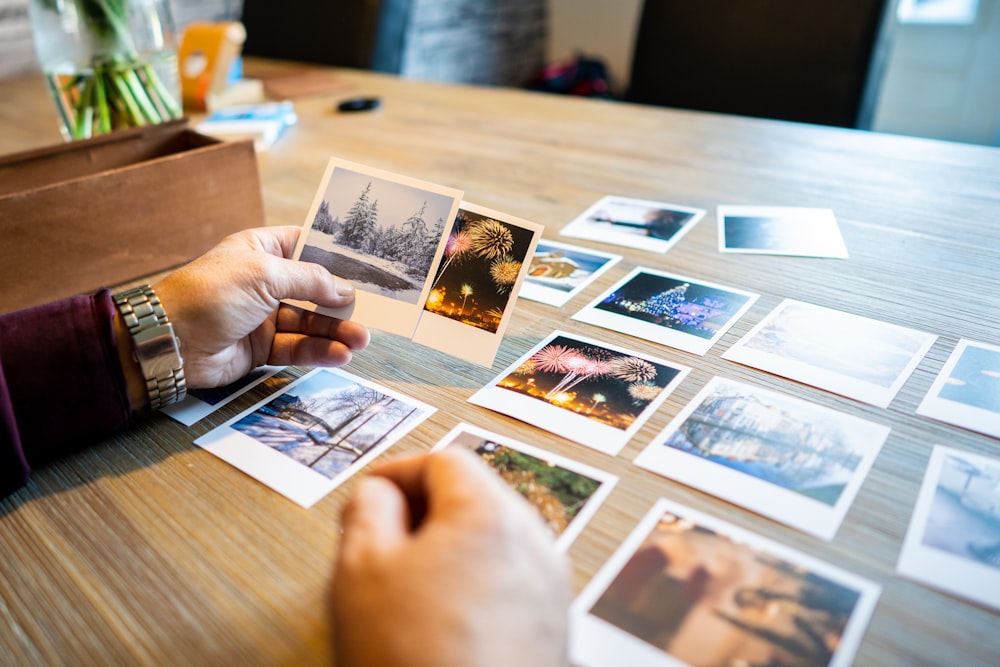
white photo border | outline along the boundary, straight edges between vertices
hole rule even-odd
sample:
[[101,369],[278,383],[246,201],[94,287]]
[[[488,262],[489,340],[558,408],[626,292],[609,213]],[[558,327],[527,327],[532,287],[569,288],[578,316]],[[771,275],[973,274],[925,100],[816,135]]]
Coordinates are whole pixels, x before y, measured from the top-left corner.
[[[759,298],[758,294],[689,277],[639,266],[634,269],[599,296],[573,315],[571,319],[605,328],[701,356],[705,355],[754,304]],[[708,339],[677,330],[600,309],[598,306],[613,293],[641,274],[660,277],[701,286],[744,297],[747,301]]]
[[[585,337],[557,330],[551,333],[513,363],[503,370],[469,398],[468,402],[515,418],[599,451],[615,456],[666,400],[691,371],[689,367]],[[579,343],[642,359],[673,370],[677,373],[659,393],[639,414],[625,431],[592,419],[498,386],[500,382],[535,353],[553,340],[560,337],[568,338]]]
[[861,642],[882,589],[875,583],[734,525],[661,497],[652,507],[624,541],[575,599],[571,606],[570,658],[572,663],[581,667],[616,667],[623,664],[632,667],[678,667],[684,663],[590,613],[591,609],[663,516],[669,513],[695,523],[743,544],[819,574],[857,591],[859,598],[841,636],[841,640],[828,667],[849,667]]
[[[936,335],[845,312],[786,298],[746,334],[720,356],[725,359],[761,370],[882,408],[887,408],[897,394],[926,355],[937,339]],[[889,329],[898,329],[921,335],[923,342],[889,387],[881,387],[873,383],[829,370],[820,368],[805,362],[751,349],[747,345],[763,329],[768,326],[790,305],[798,305],[843,316],[876,323]]]
[[592,249],[581,246],[564,243],[543,238],[539,240],[538,245],[567,250],[576,253],[602,259],[605,261],[577,286],[568,291],[563,291],[534,282],[530,275],[526,277],[518,296],[525,299],[534,301],[557,307],[562,307],[623,259],[622,255]]
[[434,270],[439,263],[447,242],[448,221],[453,221],[459,209],[463,195],[462,191],[334,157],[330,159],[308,213],[292,258],[298,260],[307,244],[317,212],[326,195],[331,179],[338,168],[441,195],[452,199],[452,205],[419,296],[413,304],[364,290],[356,289],[354,302],[349,306],[337,308],[323,307],[310,302],[290,299],[285,301],[303,309],[345,320],[349,319],[373,328],[411,338],[418,323],[434,277]]
[[[194,443],[303,507],[309,508],[410,432],[434,413],[437,408],[383,386],[364,379],[338,368],[316,368],[300,377],[281,390],[257,403],[213,430],[196,439]],[[329,478],[315,471],[232,428],[234,424],[275,399],[317,375],[325,373],[338,376],[349,382],[364,386],[403,402],[419,411],[406,428],[393,433],[381,443],[366,452],[333,478]]]
[[996,438],[1000,438],[1000,413],[944,398],[939,394],[949,381],[954,370],[970,347],[1000,354],[1000,346],[976,342],[966,339],[960,339],[955,349],[950,356],[916,411],[918,415],[977,432]]
[[[695,488],[804,532],[829,541],[833,539],[890,432],[888,427],[783,394],[733,380],[714,377],[691,401],[650,443],[633,461],[635,465],[667,478]],[[829,505],[767,481],[665,445],[665,441],[711,396],[724,386],[750,390],[756,395],[772,396],[786,404],[801,405],[804,409],[836,416],[841,423],[851,425],[852,431],[870,438],[870,446],[863,449],[862,458],[834,505]]]

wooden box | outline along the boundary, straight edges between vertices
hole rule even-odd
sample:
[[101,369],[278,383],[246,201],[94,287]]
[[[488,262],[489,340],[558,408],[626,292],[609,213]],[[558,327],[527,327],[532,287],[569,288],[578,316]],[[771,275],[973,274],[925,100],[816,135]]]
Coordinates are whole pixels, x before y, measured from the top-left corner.
[[0,157],[0,313],[125,283],[181,265],[209,249],[230,232],[265,225],[264,207],[253,144],[249,140],[225,143],[190,130],[185,119]]

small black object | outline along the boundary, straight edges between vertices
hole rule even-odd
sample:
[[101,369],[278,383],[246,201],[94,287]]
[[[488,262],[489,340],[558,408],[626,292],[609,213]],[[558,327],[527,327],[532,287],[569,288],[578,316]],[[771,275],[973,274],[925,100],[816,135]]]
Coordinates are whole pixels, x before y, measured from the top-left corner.
[[361,97],[359,98],[352,98],[342,102],[337,105],[337,109],[342,112],[350,112],[374,110],[380,106],[380,99],[376,97]]

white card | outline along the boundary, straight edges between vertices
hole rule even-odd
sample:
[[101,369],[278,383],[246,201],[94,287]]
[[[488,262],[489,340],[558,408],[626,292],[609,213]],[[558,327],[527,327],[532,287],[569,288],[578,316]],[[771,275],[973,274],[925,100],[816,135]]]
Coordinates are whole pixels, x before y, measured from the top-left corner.
[[719,206],[717,216],[719,252],[807,256],[847,259],[848,255],[834,212],[830,209],[817,208],[748,206]]
[[761,322],[723,354],[722,358],[766,371],[883,408],[887,407],[936,340],[935,335],[807,303],[786,299]]

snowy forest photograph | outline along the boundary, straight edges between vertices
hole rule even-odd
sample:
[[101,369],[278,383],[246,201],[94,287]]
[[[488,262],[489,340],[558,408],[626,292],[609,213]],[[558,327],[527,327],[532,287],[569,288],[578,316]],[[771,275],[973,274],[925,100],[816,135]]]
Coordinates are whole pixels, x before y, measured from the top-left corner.
[[299,259],[322,265],[335,275],[351,281],[357,289],[413,304],[418,303],[433,266],[446,222],[456,202],[453,196],[337,166],[330,176]]
[[369,451],[395,442],[433,410],[421,404],[400,399],[361,382],[342,372],[319,369],[289,386],[285,391],[229,426],[254,440],[331,479],[343,472]]
[[449,234],[440,264],[424,307],[426,311],[493,333],[497,331],[506,309],[512,298],[512,291],[519,277],[534,235],[532,230],[464,209],[460,209]]

